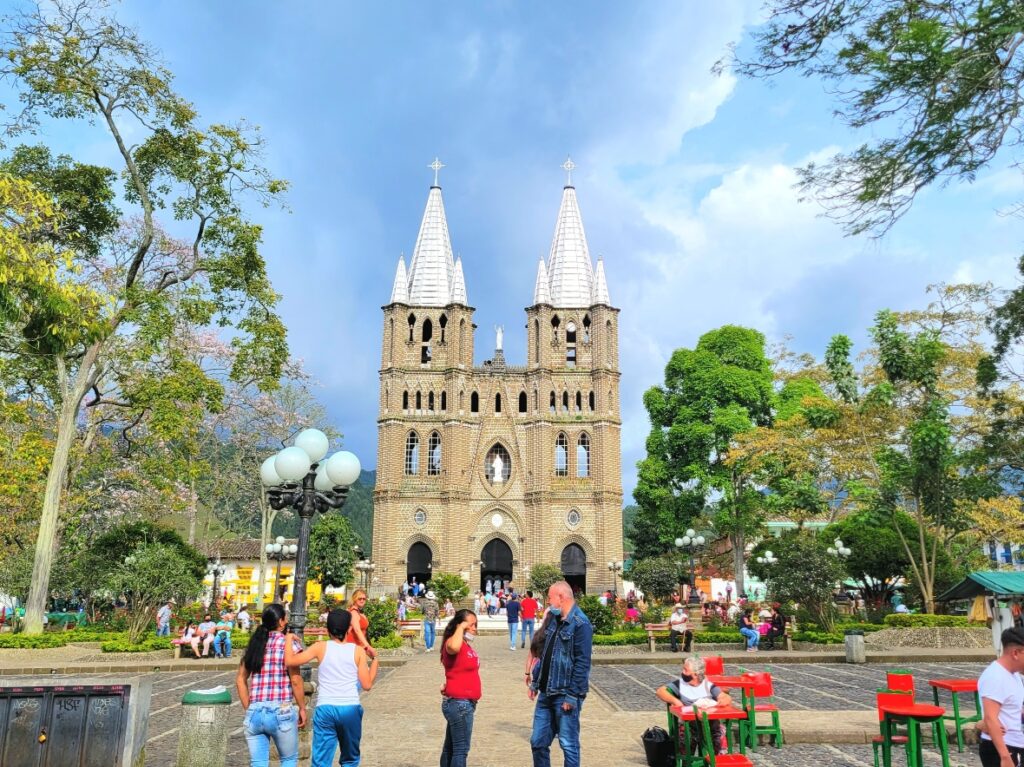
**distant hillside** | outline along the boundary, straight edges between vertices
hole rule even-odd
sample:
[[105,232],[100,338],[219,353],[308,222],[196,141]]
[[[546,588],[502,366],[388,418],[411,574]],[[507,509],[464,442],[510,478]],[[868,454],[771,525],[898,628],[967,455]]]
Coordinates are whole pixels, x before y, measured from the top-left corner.
[[[376,479],[376,471],[368,471],[364,470],[355,484],[351,487],[345,504],[340,511],[349,521],[354,531],[361,540],[363,548],[368,557],[372,549],[373,512],[372,495]],[[298,533],[298,517],[293,514],[286,518],[279,517],[274,526],[273,534],[288,537],[296,537]]]

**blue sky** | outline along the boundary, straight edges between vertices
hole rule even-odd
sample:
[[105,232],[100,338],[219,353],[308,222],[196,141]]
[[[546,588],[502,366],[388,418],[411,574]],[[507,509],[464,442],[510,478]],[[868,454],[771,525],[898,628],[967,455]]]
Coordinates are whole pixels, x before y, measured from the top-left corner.
[[[548,253],[564,176],[559,166],[570,152],[578,166],[574,176],[592,255],[604,255],[612,302],[621,308],[623,488],[628,503],[648,426],[640,396],[658,381],[672,349],[693,345],[701,333],[728,322],[754,326],[776,340],[788,335],[794,348],[820,355],[831,334],[844,331],[860,343],[876,310],[923,305],[928,283],[969,279],[1013,284],[1020,220],[999,215],[1023,191],[1020,174],[1009,168],[995,168],[972,185],[928,190],[893,232],[881,241],[847,238],[811,204],[797,201],[794,167],[858,142],[833,116],[831,100],[816,81],[788,77],[768,84],[709,73],[730,42],[748,45],[757,4],[744,0],[704,3],[484,2],[459,4],[132,0],[114,8],[162,51],[181,91],[209,122],[246,118],[264,129],[270,169],[292,183],[288,212],[257,211],[266,231],[264,250],[294,352],[322,384],[319,395],[367,469],[376,466],[376,415],[382,317],[399,253],[411,254],[431,177],[427,166],[436,154],[447,166],[441,177],[454,250],[463,257],[469,300],[476,308],[478,363],[492,354],[494,324],[506,326],[506,356],[511,365],[525,360],[524,307],[531,302],[537,257]],[[55,147],[100,162],[109,150],[92,131],[76,129],[51,136]]]

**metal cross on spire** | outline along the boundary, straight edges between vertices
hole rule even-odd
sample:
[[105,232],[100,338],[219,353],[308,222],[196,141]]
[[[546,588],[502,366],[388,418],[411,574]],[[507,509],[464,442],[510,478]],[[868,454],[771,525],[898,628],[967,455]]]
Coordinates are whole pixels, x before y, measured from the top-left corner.
[[428,167],[434,171],[434,182],[433,186],[439,186],[439,171],[446,166],[440,162],[436,156],[434,160]]
[[572,186],[572,181],[571,174],[573,170],[578,166],[572,161],[570,156],[567,156],[567,159],[565,163],[560,166],[566,171],[567,175],[567,181],[566,186]]

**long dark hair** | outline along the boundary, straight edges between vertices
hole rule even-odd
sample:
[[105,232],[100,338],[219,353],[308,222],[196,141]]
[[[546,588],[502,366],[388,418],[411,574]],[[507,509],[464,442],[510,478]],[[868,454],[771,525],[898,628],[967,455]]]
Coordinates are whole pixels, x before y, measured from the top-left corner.
[[441,643],[443,648],[447,640],[452,637],[457,627],[463,623],[469,615],[477,616],[473,610],[464,608],[457,611],[453,617],[448,622],[443,633]]
[[277,631],[281,621],[285,616],[285,610],[280,604],[272,603],[265,607],[261,616],[261,624],[255,631],[251,637],[241,664],[252,674],[258,673],[262,670],[267,642],[272,631]]
[[553,614],[549,612],[547,616],[531,640],[530,649],[531,654],[536,658],[540,657],[542,652],[547,632],[555,619]]

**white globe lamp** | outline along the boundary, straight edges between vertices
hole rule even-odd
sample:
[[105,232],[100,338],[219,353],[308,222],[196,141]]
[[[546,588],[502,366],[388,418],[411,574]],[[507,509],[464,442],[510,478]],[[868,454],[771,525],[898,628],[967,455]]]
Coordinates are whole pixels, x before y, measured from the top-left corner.
[[274,467],[278,475],[286,482],[299,482],[308,472],[312,463],[309,456],[303,448],[296,446],[283,448],[276,456],[274,462]]
[[317,463],[327,454],[329,447],[329,441],[326,435],[320,430],[313,428],[309,428],[304,430],[297,435],[294,441],[294,445],[304,450],[309,457],[311,463]]
[[346,451],[339,451],[330,457],[326,463],[326,473],[333,485],[346,487],[350,486],[358,480],[361,470],[359,459],[353,453]]
[[323,492],[329,491],[334,486],[327,474],[326,463],[320,463],[316,471],[314,486],[316,490]]
[[260,477],[264,486],[269,487],[275,487],[281,485],[283,480],[276,471],[275,466],[276,454],[264,460],[261,465],[260,470]]

